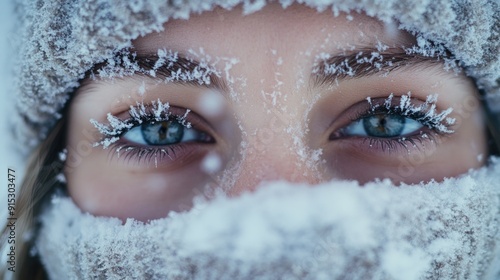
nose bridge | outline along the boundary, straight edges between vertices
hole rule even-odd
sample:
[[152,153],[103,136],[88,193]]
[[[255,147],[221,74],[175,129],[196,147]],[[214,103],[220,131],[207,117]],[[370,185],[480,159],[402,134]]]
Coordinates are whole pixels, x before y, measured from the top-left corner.
[[[294,148],[293,141],[289,134],[287,139],[280,139],[283,135],[272,134],[265,130],[259,134],[259,131],[251,138],[240,166],[240,171],[235,180],[235,185],[229,190],[230,195],[237,195],[243,192],[255,190],[260,183],[265,181],[282,180],[290,182],[302,182],[314,184],[319,182],[318,174],[309,166],[304,161]],[[268,142],[262,142],[263,139]]]
[[[300,64],[296,57],[291,55],[295,51],[283,51],[282,43],[271,40],[271,42],[260,42],[268,47],[268,52],[254,54],[253,66],[238,69],[245,73],[247,86],[243,89],[247,92],[238,103],[235,103],[235,109],[241,121],[241,126],[244,131],[246,146],[238,174],[233,179],[234,184],[229,193],[233,195],[237,195],[242,192],[254,190],[262,181],[281,180],[296,182],[318,183],[318,176],[311,167],[304,162],[304,155],[299,155],[299,150],[304,151],[306,147],[300,147],[305,140],[302,132],[306,130],[303,116],[307,110],[302,92],[303,88],[298,86],[296,78],[298,74],[294,65]],[[262,69],[258,71],[250,71],[247,69]]]

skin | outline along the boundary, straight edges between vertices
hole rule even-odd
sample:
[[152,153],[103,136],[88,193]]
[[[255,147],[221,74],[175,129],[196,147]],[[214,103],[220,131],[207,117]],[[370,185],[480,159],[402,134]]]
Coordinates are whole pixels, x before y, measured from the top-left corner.
[[[175,50],[195,60],[206,58],[238,58],[225,76],[224,62],[214,64],[227,86],[224,90],[208,90],[204,87],[163,82],[159,79],[136,75],[114,80],[104,79],[86,80],[71,103],[67,138],[68,158],[65,171],[69,193],[80,208],[95,215],[113,216],[125,219],[130,217],[145,221],[166,216],[169,211],[189,210],[193,196],[200,195],[210,197],[215,187],[220,187],[233,196],[255,189],[261,182],[276,179],[314,184],[333,179],[353,179],[363,183],[379,178],[390,178],[396,183],[413,183],[456,176],[470,169],[482,166],[487,155],[486,137],[476,90],[470,80],[463,75],[444,70],[441,62],[406,66],[389,72],[351,79],[340,79],[327,85],[315,86],[310,73],[318,64],[318,53],[337,55],[349,50],[376,46],[378,40],[390,47],[412,46],[416,39],[404,32],[394,31],[376,20],[361,14],[354,14],[351,21],[344,14],[334,18],[329,12],[320,13],[302,6],[292,6],[284,10],[278,5],[269,5],[260,11],[246,16],[238,9],[227,11],[220,9],[192,17],[188,20],[174,20],[165,24],[165,31],[149,34],[134,41],[132,50],[140,54],[157,53],[158,49]],[[195,128],[210,134],[214,143],[189,143],[173,160],[163,157],[156,162],[131,156],[117,156],[113,148],[90,147],[103,137],[88,120],[94,119],[105,125],[107,112],[122,119],[129,118],[128,107],[139,102],[148,104],[159,99],[173,107],[190,109],[197,119]],[[415,104],[422,104],[431,92],[440,95],[436,104],[438,112],[453,108],[450,116],[458,121],[451,127],[454,133],[438,134],[429,129],[419,133],[431,136],[406,147],[396,145],[390,150],[378,144],[371,145],[364,137],[343,137],[333,140],[329,137],[354,121],[357,110],[369,111],[367,96],[382,103],[392,92],[397,99],[410,91]],[[202,166],[207,153],[221,159],[219,168],[208,173]],[[204,111],[203,98],[209,94],[217,98],[218,109],[216,113]],[[176,114],[183,114],[185,109],[176,109]]]

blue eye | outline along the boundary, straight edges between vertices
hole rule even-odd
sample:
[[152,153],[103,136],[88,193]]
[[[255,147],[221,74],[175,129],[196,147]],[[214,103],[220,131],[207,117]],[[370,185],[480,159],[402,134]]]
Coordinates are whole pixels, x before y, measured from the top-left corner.
[[416,132],[424,126],[421,123],[411,118],[409,118],[396,114],[382,113],[364,117],[352,123],[343,129],[345,135],[352,136],[366,136],[380,138],[390,138],[408,135]]
[[203,132],[197,130],[193,128],[188,128],[176,120],[167,120],[169,121],[153,122],[147,122],[134,127],[121,136],[128,141],[143,145],[154,146],[161,146],[172,145],[180,143],[193,141],[206,142],[209,136]]

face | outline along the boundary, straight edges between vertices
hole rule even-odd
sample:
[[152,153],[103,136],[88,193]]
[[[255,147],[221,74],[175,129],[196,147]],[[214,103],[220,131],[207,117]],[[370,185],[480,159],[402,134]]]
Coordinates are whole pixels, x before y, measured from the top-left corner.
[[106,67],[99,78],[86,80],[76,94],[70,108],[67,139],[68,155],[65,171],[69,193],[79,207],[93,214],[145,220],[163,217],[169,212],[188,209],[194,196],[207,196],[218,190],[234,195],[253,190],[263,181],[282,180],[315,184],[334,179],[353,179],[363,183],[379,178],[388,178],[397,183],[415,183],[452,177],[482,165],[487,155],[485,132],[475,88],[470,80],[462,74],[446,68],[442,58],[425,56],[418,51],[408,54],[417,41],[414,37],[362,14],[332,16],[330,12],[320,13],[302,6],[292,6],[284,10],[279,6],[270,5],[255,14],[243,16],[240,10],[220,10],[193,16],[188,20],[174,20],[165,24],[165,31],[149,34],[134,41],[132,51],[137,72],[122,77],[106,78],[112,69]]

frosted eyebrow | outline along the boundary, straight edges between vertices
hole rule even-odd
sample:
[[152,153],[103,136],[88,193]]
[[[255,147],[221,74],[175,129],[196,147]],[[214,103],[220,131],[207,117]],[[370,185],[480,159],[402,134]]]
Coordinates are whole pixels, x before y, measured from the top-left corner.
[[417,53],[411,53],[397,48],[380,51],[375,48],[367,48],[363,49],[359,49],[354,52],[338,55],[333,55],[323,54],[317,63],[313,66],[311,79],[316,87],[335,83],[339,80],[360,78],[375,75],[383,75],[397,69],[415,66],[420,68],[434,65],[443,64],[445,57],[439,55],[427,56]]
[[[214,89],[222,93],[228,92],[228,87],[226,82],[222,77],[218,70],[216,70],[214,66],[191,59],[177,53],[171,57],[161,57],[157,54],[149,53],[127,53],[129,54],[120,55],[115,58],[115,63],[114,67],[118,69],[133,69],[129,74],[144,76],[153,79],[162,80],[178,84]],[[106,72],[107,63],[102,63],[97,65],[87,74],[87,78],[92,75],[90,73],[98,72],[102,76],[102,71]],[[127,77],[127,75],[112,76],[122,78]]]
[[198,78],[188,79],[180,79],[172,80],[172,82],[177,83],[218,90],[223,92],[227,92],[227,85],[224,79],[212,72],[213,70],[197,61],[193,59],[189,59],[179,54],[176,55],[175,60],[167,61],[159,67],[157,65],[157,61],[161,58],[155,54],[138,54],[133,57],[133,61],[146,72],[138,72],[139,75],[146,75],[149,77],[153,77],[147,73],[154,70],[155,74],[155,78],[172,78],[172,76],[179,72],[186,73],[192,73],[198,70],[206,71],[209,82],[202,82],[202,79]]

